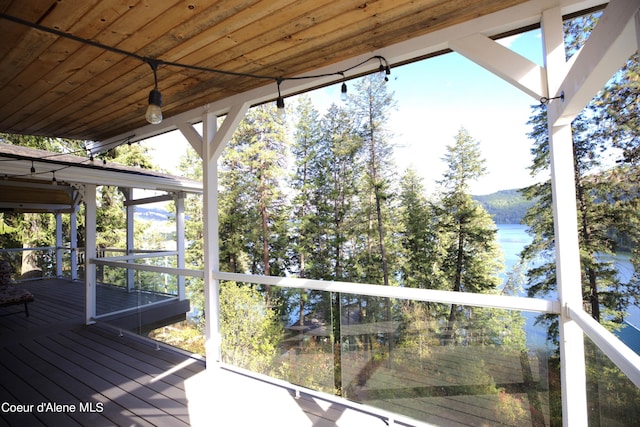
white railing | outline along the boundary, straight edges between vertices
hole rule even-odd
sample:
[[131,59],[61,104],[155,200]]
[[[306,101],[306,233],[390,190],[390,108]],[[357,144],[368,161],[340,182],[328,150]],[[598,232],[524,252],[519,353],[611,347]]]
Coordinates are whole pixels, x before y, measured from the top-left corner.
[[609,357],[628,378],[638,387],[640,387],[640,356],[628,347],[581,308],[577,309],[567,306],[566,308],[568,317],[575,321],[589,338],[593,341],[600,350]]
[[[89,263],[98,266],[104,266],[124,269],[127,273],[126,277],[128,291],[133,291],[135,287],[133,276],[128,274],[138,271],[171,275],[177,277],[177,294],[170,300],[184,300],[187,298],[186,293],[186,287],[184,277],[189,277],[204,278],[203,270],[194,270],[182,268],[168,267],[135,263],[134,261],[155,258],[160,258],[180,255],[177,251],[153,251],[147,252],[139,250],[132,254],[119,256],[98,258],[89,259]],[[97,313],[97,302],[95,298],[91,298],[89,304],[94,305],[90,309],[90,317],[96,320],[109,316],[127,313],[140,307],[127,307],[120,309],[112,309],[104,313]],[[145,303],[146,308],[156,305],[162,304],[168,300],[152,302]],[[151,292],[156,293],[155,288]],[[109,249],[104,251],[113,251]]]
[[[485,294],[476,294],[436,290],[394,287],[368,284],[304,279],[281,277],[272,277],[222,272],[212,272],[212,279],[300,289],[383,297],[478,307],[513,310],[553,314],[561,314],[561,306],[559,301],[531,298]],[[611,333],[580,308],[576,310],[566,306],[564,314],[571,319],[575,321],[584,332],[636,386],[640,388],[640,357]],[[562,395],[563,400],[571,397]],[[214,295],[210,289],[209,296]]]
[[214,279],[270,285],[291,288],[337,292],[371,296],[403,299],[480,307],[506,309],[543,313],[560,314],[560,305],[558,301],[511,296],[444,291],[438,290],[385,286],[350,282],[327,281],[284,277],[262,276],[221,272],[214,272],[212,276]]
[[205,277],[203,270],[197,270],[181,268],[167,267],[130,263],[128,261],[158,257],[174,256],[179,253],[175,251],[156,251],[148,253],[143,253],[113,257],[97,258],[89,260],[91,264],[120,268],[152,272],[170,274],[180,276],[187,276],[201,278]]

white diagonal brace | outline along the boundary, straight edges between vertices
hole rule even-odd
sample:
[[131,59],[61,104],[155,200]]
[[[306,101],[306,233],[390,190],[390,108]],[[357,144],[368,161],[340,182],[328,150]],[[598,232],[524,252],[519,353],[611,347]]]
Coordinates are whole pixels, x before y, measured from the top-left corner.
[[478,33],[449,42],[449,47],[453,50],[517,87],[537,100],[547,96],[546,73],[544,68],[489,38]]
[[178,128],[185,138],[196,152],[202,159],[202,141],[202,137],[195,129],[191,123],[182,123],[178,125]]
[[636,0],[612,0],[607,7],[584,46],[577,55],[558,91],[564,92],[564,103],[554,103],[553,107],[558,109],[556,114],[549,116],[558,118],[552,125],[561,125],[570,123],[584,108],[596,94],[630,57],[638,48],[636,33],[635,17],[640,7],[640,2]]
[[226,115],[222,124],[216,133],[211,143],[212,145],[212,149],[208,151],[212,157],[210,158],[213,160],[217,160],[235,131],[251,105],[249,102],[243,102],[233,106]]

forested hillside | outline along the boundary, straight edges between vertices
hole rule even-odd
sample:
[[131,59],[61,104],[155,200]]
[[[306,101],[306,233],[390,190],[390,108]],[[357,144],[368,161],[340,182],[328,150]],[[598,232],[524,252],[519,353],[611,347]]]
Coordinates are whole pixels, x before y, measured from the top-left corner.
[[487,195],[477,196],[473,196],[473,199],[479,202],[482,206],[493,218],[496,224],[520,224],[526,212],[535,202],[528,200],[516,189],[510,190],[503,190]]

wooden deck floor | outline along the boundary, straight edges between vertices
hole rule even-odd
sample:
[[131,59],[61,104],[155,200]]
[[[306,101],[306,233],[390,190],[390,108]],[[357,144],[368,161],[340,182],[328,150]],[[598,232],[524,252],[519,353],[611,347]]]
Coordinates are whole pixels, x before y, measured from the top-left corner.
[[[120,336],[116,330],[100,325],[83,325],[83,284],[53,279],[25,284],[34,294],[35,300],[30,306],[30,316],[19,313],[0,318],[0,426],[72,426],[76,425],[105,426],[207,426],[216,425],[311,426],[318,427],[341,426],[384,426],[386,421],[341,403],[303,394],[297,399],[290,389],[254,379],[225,369],[211,367],[207,370],[203,361],[186,354],[128,335]],[[19,307],[1,308],[0,315],[13,311],[19,311]]]

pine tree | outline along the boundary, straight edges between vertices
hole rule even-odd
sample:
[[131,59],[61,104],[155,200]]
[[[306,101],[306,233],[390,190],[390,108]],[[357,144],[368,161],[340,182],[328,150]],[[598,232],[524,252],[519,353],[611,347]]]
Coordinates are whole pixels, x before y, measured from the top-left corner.
[[[325,277],[335,280],[354,280],[353,260],[355,256],[353,250],[349,251],[348,241],[353,240],[354,226],[357,215],[356,211],[357,185],[362,164],[358,155],[362,147],[362,139],[354,132],[355,124],[348,111],[333,104],[322,120],[323,135],[318,166],[319,172],[316,176],[319,229],[325,229],[323,234],[318,235],[318,243],[326,248],[328,256],[323,264],[328,264]],[[332,319],[332,328],[334,365],[334,390],[337,395],[341,395],[343,390],[342,375],[342,337],[341,328],[343,308],[350,305],[349,296],[334,292],[330,297],[330,315],[326,317]]]
[[391,223],[390,212],[390,204],[394,191],[393,177],[391,136],[386,126],[391,111],[395,106],[392,93],[388,93],[386,81],[378,75],[370,75],[361,79],[356,86],[356,94],[350,98],[351,109],[358,123],[358,132],[363,142],[363,150],[362,154],[365,164],[365,172],[362,186],[361,207],[363,218],[367,219],[365,248],[367,259],[364,263],[364,271],[367,282],[372,283],[382,282],[385,286],[389,286],[392,268],[389,256],[389,243],[387,235]]
[[[443,178],[439,183],[442,187],[438,210],[440,222],[441,238],[446,252],[442,264],[442,270],[451,290],[457,292],[488,292],[495,291],[500,281],[498,274],[503,267],[501,254],[496,241],[496,228],[489,214],[476,202],[472,200],[470,193],[470,183],[485,173],[484,160],[481,156],[478,142],[473,139],[465,129],[461,128],[455,138],[455,143],[448,146],[444,160],[448,166]],[[448,339],[455,340],[455,323],[464,312],[456,304],[451,305],[447,330]]]
[[[307,95],[299,98],[291,150],[294,161],[294,172],[290,179],[290,186],[294,194],[292,200],[290,226],[291,243],[293,247],[291,256],[294,260],[289,265],[293,273],[297,272],[300,278],[310,277],[307,270],[307,263],[314,264],[314,236],[320,231],[315,227],[316,221],[317,209],[314,203],[314,194],[317,190],[315,186],[316,165],[318,161],[318,147],[320,143],[320,116]],[[293,296],[289,299],[297,299],[298,323],[300,327],[304,327],[307,303],[315,304],[312,291],[301,290],[297,291],[292,290]],[[315,313],[315,307],[311,306],[310,311]]]
[[408,169],[402,177],[400,187],[400,236],[402,244],[403,261],[400,269],[403,287],[438,289],[442,287],[441,272],[439,263],[441,246],[437,232],[437,219],[430,204],[425,195],[425,189],[421,179],[413,169]]
[[297,268],[299,277],[303,278],[307,277],[307,262],[314,252],[313,241],[313,236],[320,231],[316,228],[314,223],[317,216],[317,208],[314,204],[314,195],[317,191],[316,185],[317,177],[323,173],[317,170],[317,165],[320,160],[318,155],[321,135],[319,112],[314,108],[309,96],[304,96],[299,99],[292,148],[292,154],[294,158],[295,168],[290,185],[295,194],[292,201],[292,240],[295,247],[293,256],[297,258]]
[[284,245],[288,236],[284,225],[287,204],[282,187],[287,151],[286,139],[283,124],[277,117],[275,110],[270,106],[264,105],[250,109],[238,128],[223,155],[220,177],[220,185],[223,190],[220,195],[221,213],[221,252],[226,253],[232,268],[238,271],[239,262],[246,254],[249,272],[253,274],[278,275],[284,271]]

